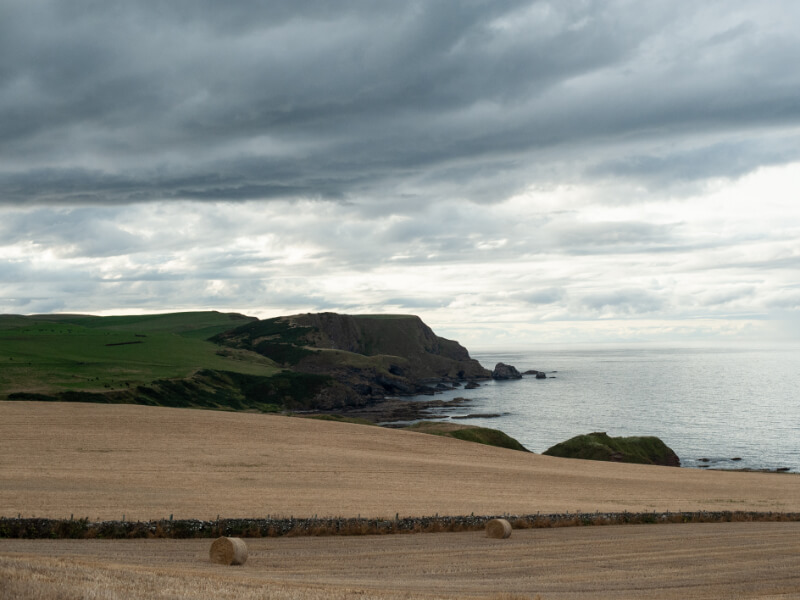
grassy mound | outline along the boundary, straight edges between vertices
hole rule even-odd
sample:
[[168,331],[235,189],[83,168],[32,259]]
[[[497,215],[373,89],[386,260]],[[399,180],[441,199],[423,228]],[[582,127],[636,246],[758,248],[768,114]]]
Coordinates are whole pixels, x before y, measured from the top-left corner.
[[504,448],[527,452],[526,448],[515,439],[501,431],[489,428],[451,423],[441,423],[422,421],[405,428],[405,430],[442,436]]
[[589,434],[580,435],[558,444],[546,450],[543,454],[565,458],[576,458],[590,460],[647,464],[670,466],[680,466],[680,460],[673,450],[657,437],[653,436],[635,437],[610,437],[604,432],[597,432]]

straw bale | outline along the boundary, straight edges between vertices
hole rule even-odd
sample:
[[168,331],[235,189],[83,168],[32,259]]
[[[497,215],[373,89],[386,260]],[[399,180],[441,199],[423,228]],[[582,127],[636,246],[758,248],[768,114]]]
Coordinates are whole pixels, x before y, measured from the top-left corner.
[[226,565],[243,565],[246,561],[248,557],[248,550],[246,544],[241,538],[231,537],[220,537],[213,542],[210,549],[210,560],[214,563]]
[[511,536],[512,530],[511,524],[505,519],[491,519],[486,526],[486,533],[487,537],[498,539],[505,539]]

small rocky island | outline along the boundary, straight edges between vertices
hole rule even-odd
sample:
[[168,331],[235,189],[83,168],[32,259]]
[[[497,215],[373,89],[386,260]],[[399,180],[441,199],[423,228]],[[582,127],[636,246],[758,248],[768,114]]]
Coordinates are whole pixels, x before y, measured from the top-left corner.
[[603,461],[645,464],[680,467],[680,460],[676,453],[659,438],[654,436],[632,437],[612,437],[603,432],[596,432],[588,434],[576,436],[564,442],[557,444],[542,453],[551,456]]
[[492,372],[492,378],[495,380],[502,380],[521,379],[522,375],[515,367],[501,362],[498,362]]

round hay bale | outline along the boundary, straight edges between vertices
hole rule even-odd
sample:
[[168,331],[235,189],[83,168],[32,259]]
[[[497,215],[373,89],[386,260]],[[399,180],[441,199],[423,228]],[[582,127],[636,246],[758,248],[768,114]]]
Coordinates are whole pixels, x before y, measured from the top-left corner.
[[210,560],[214,563],[226,565],[243,565],[246,561],[248,557],[248,550],[246,544],[241,538],[229,537],[220,537],[213,542],[210,549]]
[[486,533],[487,537],[498,539],[505,539],[511,536],[512,530],[511,524],[505,519],[491,519],[486,526]]

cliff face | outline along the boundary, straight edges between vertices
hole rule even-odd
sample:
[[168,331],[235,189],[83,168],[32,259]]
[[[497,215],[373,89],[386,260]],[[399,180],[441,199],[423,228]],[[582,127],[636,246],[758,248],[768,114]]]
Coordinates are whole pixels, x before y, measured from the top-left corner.
[[457,342],[439,337],[418,317],[410,315],[342,315],[334,313],[294,315],[250,323],[213,338],[217,343],[254,350],[297,372],[328,375],[356,396],[350,398],[341,388],[336,392],[340,402],[347,405],[363,399],[423,392],[431,381],[458,381],[490,378],[492,374],[469,356],[468,351]]
[[287,318],[290,322],[301,326],[312,327],[316,332],[312,339],[317,348],[341,349],[369,356],[383,354],[387,355],[410,356],[420,354],[436,355],[458,361],[470,359],[468,351],[457,342],[436,336],[432,330],[416,315],[342,315],[334,313],[298,314]]
[[457,342],[437,336],[419,317],[411,315],[342,315],[334,313],[318,313],[288,317],[289,322],[312,330],[307,339],[315,348],[338,349],[370,357],[383,356],[395,356],[406,360],[411,370],[405,375],[414,380],[437,379],[461,380],[491,377],[491,373],[470,357],[468,351]]

